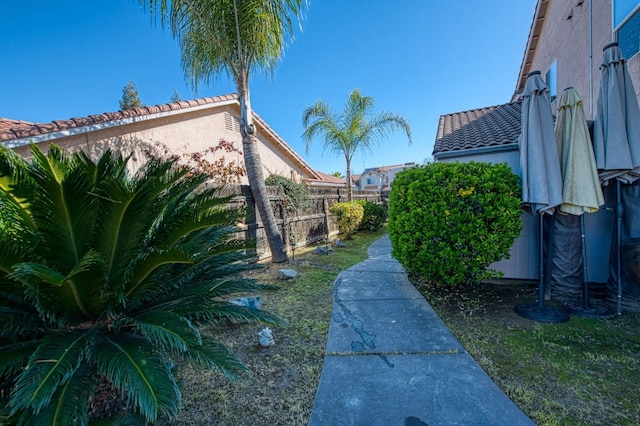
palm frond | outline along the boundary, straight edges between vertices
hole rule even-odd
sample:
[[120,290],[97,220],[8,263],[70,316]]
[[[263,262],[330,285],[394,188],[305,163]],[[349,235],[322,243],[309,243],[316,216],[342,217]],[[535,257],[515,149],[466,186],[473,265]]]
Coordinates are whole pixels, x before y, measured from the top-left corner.
[[0,145],[0,200],[2,200],[3,208],[8,209],[13,214],[16,221],[16,225],[21,224],[22,230],[35,230],[36,226],[30,211],[29,210],[29,196],[34,192],[34,182],[30,177],[28,171],[27,162],[19,155],[12,150]]
[[17,306],[0,306],[0,338],[14,338],[20,336],[31,336],[44,330],[42,321],[38,318],[38,312],[29,305]]
[[230,321],[246,323],[256,323],[277,326],[286,326],[287,322],[273,314],[258,309],[242,306],[235,305],[222,301],[203,303],[198,306],[197,301],[194,301],[192,310],[176,308],[175,312],[188,317],[194,321],[198,321],[204,323],[208,323],[224,321]]
[[[8,278],[23,282],[28,286],[28,293],[36,302],[36,306],[42,314],[54,317],[66,317],[80,319],[92,317],[90,310],[93,297],[97,289],[95,285],[83,285],[83,281],[92,281],[84,276],[89,270],[89,276],[94,280],[101,275],[104,261],[99,253],[93,250],[88,250],[77,262],[65,276],[44,264],[32,262],[25,262],[14,265],[12,274],[8,274]],[[50,287],[62,287],[59,291]]]
[[169,352],[174,353],[188,351],[192,346],[201,344],[201,338],[199,330],[194,326],[185,318],[173,312],[161,311],[148,311],[135,316],[129,321],[133,328],[157,346]]
[[164,265],[186,264],[190,264],[194,263],[194,258],[183,251],[182,246],[164,251],[155,251],[157,250],[143,252],[135,263],[131,268],[126,280],[124,291],[124,295],[125,299],[136,298],[151,285],[153,285],[155,280],[149,279],[158,269]]
[[51,259],[51,266],[65,273],[82,258],[84,248],[90,240],[95,220],[93,210],[96,206],[95,199],[91,194],[93,182],[85,169],[78,167],[80,163],[69,158],[62,149],[52,145],[46,155],[36,146],[32,145],[33,161],[29,171],[38,188],[35,199],[30,208],[43,239],[39,251]]
[[181,354],[183,358],[188,361],[193,362],[198,365],[217,369],[226,377],[231,380],[237,380],[241,374],[246,374],[251,370],[230,350],[222,343],[212,338],[203,336],[203,341],[201,345],[194,347],[189,351]]
[[105,375],[108,381],[132,402],[148,421],[154,421],[160,412],[175,418],[179,406],[180,394],[174,378],[166,364],[153,349],[153,347],[146,339],[125,334],[121,334],[109,337],[103,336],[95,346],[91,354],[92,360],[96,362],[99,372]]
[[82,424],[86,422],[88,415],[90,396],[96,382],[96,377],[92,367],[84,363],[79,366],[73,373],[65,383],[59,386],[52,398],[52,402],[37,413],[27,410],[22,413],[21,419],[29,424],[38,425],[65,426],[75,424]]
[[36,414],[50,403],[51,399],[57,388],[68,380],[79,366],[81,361],[84,357],[88,345],[95,333],[94,329],[82,332],[51,333],[44,337],[38,347],[29,359],[27,365],[17,378],[10,402],[13,414],[25,409],[33,410]]
[[39,339],[33,339],[25,340],[13,341],[2,340],[0,344],[0,377],[5,378],[8,376],[12,376],[23,368],[26,364],[29,358],[37,348],[42,341]]

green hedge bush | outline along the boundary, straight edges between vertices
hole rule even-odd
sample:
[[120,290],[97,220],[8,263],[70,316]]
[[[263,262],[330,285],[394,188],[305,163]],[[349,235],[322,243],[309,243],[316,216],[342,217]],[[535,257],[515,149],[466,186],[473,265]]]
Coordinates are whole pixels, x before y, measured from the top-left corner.
[[360,230],[375,231],[381,228],[387,220],[388,215],[386,209],[381,205],[364,200],[354,201],[363,206],[364,211],[362,220],[358,228]]
[[307,187],[302,183],[297,183],[285,177],[279,175],[271,174],[265,180],[265,184],[271,186],[276,186],[282,189],[285,207],[290,214],[292,214],[299,210],[308,206],[310,201],[311,196]]
[[336,218],[340,233],[347,237],[351,236],[358,228],[362,220],[364,213],[364,207],[357,202],[352,201],[350,202],[335,203],[330,208],[330,213],[336,216]]
[[470,163],[433,163],[426,166],[412,168],[399,173],[393,181],[389,204],[389,220],[388,227],[393,249],[392,253],[407,269],[419,274],[430,281],[442,284],[457,284],[476,281],[501,275],[487,268],[490,264],[509,255],[509,250],[522,229],[521,218],[520,183],[518,178],[506,164]]

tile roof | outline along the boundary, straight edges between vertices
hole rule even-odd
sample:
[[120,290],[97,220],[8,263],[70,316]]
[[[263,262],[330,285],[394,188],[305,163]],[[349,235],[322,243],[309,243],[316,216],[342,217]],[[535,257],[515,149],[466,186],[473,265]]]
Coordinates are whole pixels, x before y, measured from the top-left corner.
[[61,131],[106,123],[121,120],[147,116],[160,113],[185,109],[198,106],[209,105],[232,100],[238,100],[237,94],[230,94],[228,95],[210,97],[159,105],[142,107],[137,109],[113,112],[106,112],[106,113],[77,118],[71,118],[67,120],[56,120],[50,123],[32,123],[23,121],[0,118],[0,142],[5,142],[20,139],[31,138]]
[[[60,132],[75,130],[79,132],[93,130],[92,126],[101,125],[108,123],[115,125],[123,124],[123,120],[147,119],[159,114],[184,111],[196,107],[211,106],[228,103],[232,101],[239,105],[238,95],[234,93],[225,95],[210,97],[152,106],[147,106],[135,109],[93,115],[65,120],[56,120],[50,123],[34,123],[0,117],[0,143],[8,142],[8,147],[28,143],[30,138],[44,137],[51,136],[51,138],[61,137]],[[271,137],[276,141],[282,151],[301,165],[312,176],[318,180],[322,181],[318,172],[314,169],[296,152],[254,111],[253,116],[256,123]]]
[[318,175],[320,179],[305,179],[305,181],[318,181],[339,185],[345,185],[346,187],[346,180],[340,178],[315,170]]
[[439,121],[437,135],[433,153],[436,157],[440,154],[449,152],[460,151],[477,148],[517,145],[518,137],[520,132],[521,112],[521,102],[513,102],[507,104],[442,115]]

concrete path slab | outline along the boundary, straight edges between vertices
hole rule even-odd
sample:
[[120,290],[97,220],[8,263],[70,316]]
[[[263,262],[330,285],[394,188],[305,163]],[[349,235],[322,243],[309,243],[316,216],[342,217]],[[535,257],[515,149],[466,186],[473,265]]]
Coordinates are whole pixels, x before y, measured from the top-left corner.
[[486,376],[472,358],[466,353],[445,355],[361,356],[326,356],[320,387],[323,391],[316,399],[309,425],[366,425],[370,426],[417,425],[527,425],[533,424]]
[[390,256],[391,246],[389,238],[384,237],[371,245],[368,250],[369,258],[340,274],[334,284],[334,303],[323,368],[309,424],[313,426],[342,425],[418,426],[425,425],[527,425],[534,424],[497,387],[458,342],[428,303],[409,281],[401,265]]

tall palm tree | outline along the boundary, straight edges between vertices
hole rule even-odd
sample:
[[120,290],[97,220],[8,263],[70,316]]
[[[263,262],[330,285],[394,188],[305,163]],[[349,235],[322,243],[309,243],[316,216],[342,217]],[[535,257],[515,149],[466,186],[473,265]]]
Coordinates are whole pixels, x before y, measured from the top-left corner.
[[324,101],[319,101],[305,109],[303,113],[303,123],[304,129],[303,138],[306,142],[306,148],[308,153],[312,140],[316,137],[322,137],[324,148],[330,150],[339,155],[344,155],[346,163],[346,178],[348,190],[348,199],[352,200],[353,196],[351,181],[351,162],[354,154],[359,150],[369,150],[377,143],[386,138],[389,132],[400,130],[405,132],[411,145],[411,132],[408,122],[402,117],[386,111],[377,114],[373,112],[374,98],[367,96],[363,96],[358,89],[354,89],[349,95],[342,114],[336,114]]
[[70,156],[53,145],[46,156],[34,144],[31,163],[0,145],[0,204],[13,232],[3,232],[0,248],[0,423],[66,425],[83,424],[101,409],[97,387],[122,398],[122,406],[129,404],[133,413],[143,417],[137,424],[155,420],[160,413],[174,417],[180,405],[180,393],[171,368],[172,361],[184,360],[205,368],[216,368],[231,378],[247,367],[209,333],[201,333],[202,326],[226,319],[280,323],[277,318],[263,311],[234,305],[227,300],[231,294],[258,291],[263,288],[240,274],[253,266],[246,262],[250,242],[232,239],[240,213],[228,208],[228,197],[220,197],[215,189],[202,187],[208,176],[173,166],[170,161],[152,160],[133,177],[127,172],[126,159],[107,151],[96,164],[81,151]]
[[182,63],[185,75],[196,89],[199,83],[210,83],[219,73],[227,73],[233,77],[238,92],[241,112],[240,123],[245,163],[250,187],[266,233],[273,261],[282,262],[287,260],[286,246],[277,226],[264,181],[264,176],[259,152],[250,99],[249,79],[252,71],[257,70],[272,72],[283,51],[285,42],[293,39],[292,17],[300,22],[307,5],[307,0],[139,0],[140,3],[149,3],[152,14],[161,14],[162,22],[169,24],[173,34],[181,45]]

